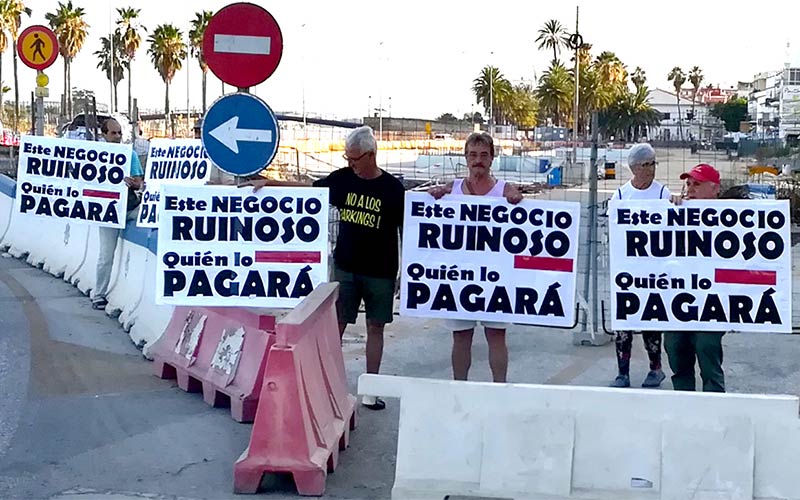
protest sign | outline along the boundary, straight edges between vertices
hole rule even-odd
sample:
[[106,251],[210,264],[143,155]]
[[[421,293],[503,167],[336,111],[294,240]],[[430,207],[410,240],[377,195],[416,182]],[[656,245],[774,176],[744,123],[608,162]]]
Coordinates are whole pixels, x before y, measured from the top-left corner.
[[504,198],[450,195],[436,201],[429,194],[408,192],[405,199],[401,285],[401,314],[413,316],[510,322],[555,326],[571,326],[574,321],[577,250],[580,216],[580,208],[578,203],[526,200],[512,206]]
[[160,304],[213,306],[293,307],[328,277],[328,190],[320,188],[265,188],[255,192],[250,188],[214,186],[188,186],[165,184],[161,188],[160,220],[159,224],[156,302]]
[[200,139],[151,139],[145,172],[145,189],[137,218],[137,226],[152,228],[158,227],[158,207],[160,196],[160,189],[163,184],[171,183],[183,185],[204,185],[209,178],[212,164],[207,155]]
[[612,327],[616,330],[653,330],[791,332],[791,274],[789,201],[762,200],[693,200],[676,206],[664,200],[611,202],[609,210],[610,224],[610,274]]
[[32,136],[23,136],[21,140],[17,179],[19,193],[16,199],[16,212],[25,215],[57,218],[115,228],[125,228],[126,209],[128,192],[124,179],[130,172],[132,149],[130,145]]

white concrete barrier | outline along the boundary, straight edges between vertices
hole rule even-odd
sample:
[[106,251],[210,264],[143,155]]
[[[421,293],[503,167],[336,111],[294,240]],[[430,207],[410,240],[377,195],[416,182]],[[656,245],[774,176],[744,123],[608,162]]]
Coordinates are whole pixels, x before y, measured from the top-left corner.
[[[97,280],[96,265],[97,267],[97,257],[99,249],[98,227],[89,227],[84,249],[85,258],[75,271],[68,275],[65,274],[65,280],[77,287],[80,291],[86,295],[90,295],[91,291],[95,288]],[[119,253],[119,246],[115,255],[115,261]],[[112,281],[114,275],[112,273]]]
[[87,242],[89,234],[93,227],[89,225],[72,222],[66,222],[63,226],[57,241],[43,249],[44,260],[43,267],[45,271],[69,281],[69,277],[77,271],[86,258]]
[[129,334],[133,342],[143,349],[144,356],[149,357],[149,347],[161,336],[170,320],[174,306],[155,305],[156,248],[157,232],[149,229],[130,227],[123,232],[112,272],[112,281],[107,295],[108,303],[105,311],[111,315],[119,314],[118,321]]
[[800,477],[795,471],[800,455],[800,426],[798,397],[699,393],[584,387],[462,382],[364,374],[359,378],[358,393],[401,398],[395,483],[391,498],[407,500],[439,499],[452,495],[539,500],[573,499],[592,500],[627,499],[689,500],[732,499],[800,500]]

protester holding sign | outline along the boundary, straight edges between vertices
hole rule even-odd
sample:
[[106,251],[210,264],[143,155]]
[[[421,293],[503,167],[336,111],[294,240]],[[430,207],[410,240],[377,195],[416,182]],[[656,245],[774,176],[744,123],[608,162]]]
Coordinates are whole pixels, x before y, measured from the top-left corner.
[[[616,190],[612,196],[610,201],[630,200],[669,199],[670,193],[666,187],[654,179],[657,162],[654,149],[649,144],[643,143],[632,147],[628,156],[628,163],[633,177],[625,184]],[[642,387],[658,387],[664,379],[665,375],[662,369],[661,352],[662,337],[660,332],[652,332],[646,331],[641,334],[650,362],[650,370],[642,384]],[[633,332],[627,331],[617,331],[615,341],[618,370],[618,375],[610,385],[621,388],[630,386],[630,377],[629,372],[632,347]]]
[[[340,336],[349,324],[355,323],[361,302],[365,304],[367,329],[366,360],[366,373],[378,373],[383,353],[383,334],[385,325],[393,320],[394,298],[399,263],[398,248],[403,219],[404,187],[398,179],[378,167],[376,159],[377,144],[371,128],[364,126],[353,130],[346,139],[344,156],[349,166],[333,172],[327,177],[314,182],[314,187],[329,187],[330,203],[338,208],[340,217],[334,256],[334,280],[339,282],[340,288],[337,306]],[[386,407],[384,401],[374,396],[364,396],[362,403],[369,408],[377,411]]]
[[[494,146],[492,137],[486,132],[475,132],[468,137],[465,144],[465,153],[469,174],[467,178],[456,180],[444,186],[433,187],[428,191],[434,198],[439,199],[447,194],[498,197],[505,197],[509,203],[516,204],[522,200],[522,195],[516,187],[501,180],[495,179],[490,172],[494,157]],[[454,380],[467,380],[471,362],[471,352],[474,330],[479,322],[466,320],[450,319],[444,321],[453,332],[453,344],[451,356]],[[508,324],[498,322],[482,321],[489,351],[489,363],[494,382],[506,382],[508,365],[508,353],[505,336]]]
[[[665,332],[664,342],[670,366],[673,372],[672,381],[674,390],[685,391],[694,391],[696,384],[694,367],[696,358],[703,384],[703,392],[725,392],[725,379],[722,365],[723,357],[722,338],[726,332],[705,331],[701,332],[676,332]],[[717,199],[720,189],[720,174],[713,166],[706,164],[699,164],[687,172],[681,174],[680,179],[686,181],[685,190],[682,197],[674,195],[670,199],[679,206],[682,199]]]
[[[107,304],[106,296],[110,280],[114,255],[120,233],[120,229],[104,227],[99,227],[99,247],[96,271],[97,276],[95,288],[92,293],[92,306],[96,309],[104,308]],[[127,209],[126,221],[136,219],[140,202],[138,191],[142,189],[144,173],[137,154],[131,151],[131,161],[130,176],[125,177],[124,181],[128,188]],[[109,118],[100,126],[105,142],[112,143],[120,143],[122,139],[122,130],[120,125],[114,118]]]

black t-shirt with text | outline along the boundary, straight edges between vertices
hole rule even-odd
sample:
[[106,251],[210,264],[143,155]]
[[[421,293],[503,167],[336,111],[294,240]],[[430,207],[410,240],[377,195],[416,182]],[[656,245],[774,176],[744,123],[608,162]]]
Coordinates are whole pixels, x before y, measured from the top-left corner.
[[358,177],[349,166],[332,172],[328,177],[313,182],[314,187],[329,187],[330,203],[339,209],[340,219],[338,229],[338,235],[334,252],[334,261],[339,268],[345,271],[372,277],[396,279],[398,269],[398,231],[402,230],[405,191],[401,182],[390,174],[382,170],[380,176],[369,180]]

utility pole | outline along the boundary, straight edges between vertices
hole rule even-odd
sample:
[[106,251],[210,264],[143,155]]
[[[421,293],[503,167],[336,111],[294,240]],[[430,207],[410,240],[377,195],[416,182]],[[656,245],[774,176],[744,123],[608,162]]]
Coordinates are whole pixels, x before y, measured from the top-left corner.
[[574,98],[573,121],[573,164],[577,166],[577,152],[578,130],[579,108],[579,101],[580,61],[580,50],[583,45],[583,41],[579,31],[579,7],[576,5],[576,25],[575,32],[569,40],[575,51],[575,62],[574,71],[575,75]]

